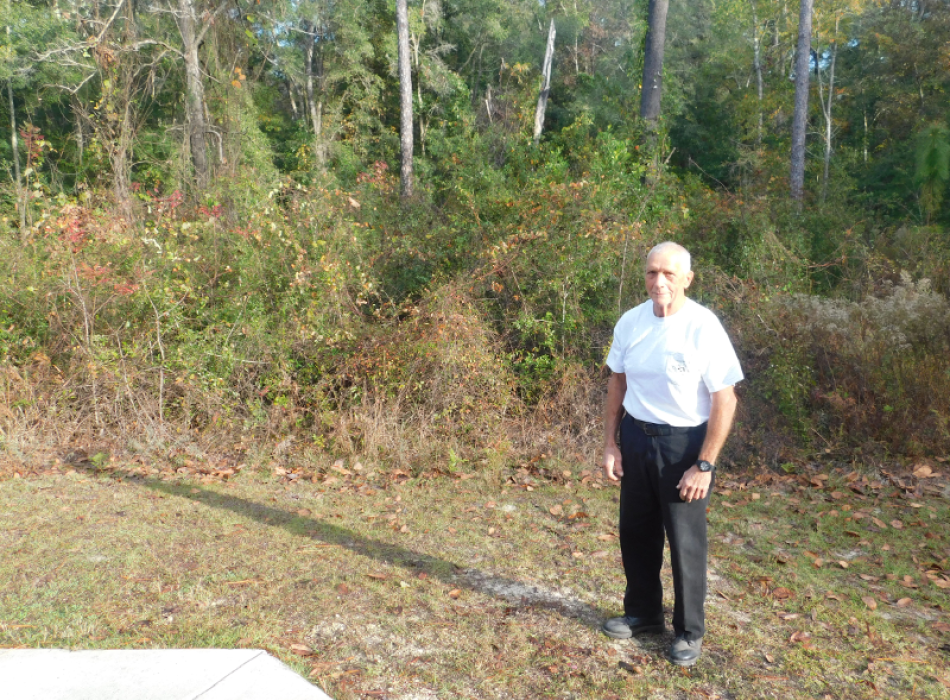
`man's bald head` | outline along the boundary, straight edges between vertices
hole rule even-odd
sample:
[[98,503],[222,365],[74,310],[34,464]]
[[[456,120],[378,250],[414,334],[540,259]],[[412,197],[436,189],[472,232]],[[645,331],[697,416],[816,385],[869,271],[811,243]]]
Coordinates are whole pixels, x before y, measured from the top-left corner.
[[646,259],[646,263],[649,264],[651,258],[655,255],[663,254],[670,257],[676,261],[680,267],[679,270],[682,274],[691,271],[691,257],[689,252],[680,244],[670,241],[666,241],[654,246],[649,252]]

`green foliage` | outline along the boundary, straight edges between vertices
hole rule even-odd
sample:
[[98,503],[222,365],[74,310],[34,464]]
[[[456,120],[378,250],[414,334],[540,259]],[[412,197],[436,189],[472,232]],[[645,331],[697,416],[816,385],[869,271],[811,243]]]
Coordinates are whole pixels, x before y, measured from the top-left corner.
[[[786,202],[794,26],[778,3],[756,3],[710,0],[671,7],[658,178],[648,177],[638,114],[646,6],[638,0],[554,6],[496,0],[410,4],[417,197],[407,203],[398,199],[399,109],[392,7],[381,0],[307,1],[269,6],[238,4],[213,19],[203,14],[200,52],[213,184],[196,190],[184,113],[180,30],[171,15],[127,4],[106,24],[93,5],[9,2],[0,41],[0,162],[13,175],[9,117],[17,116],[26,204],[8,187],[0,191],[0,364],[18,378],[17,400],[34,406],[38,395],[100,427],[129,419],[152,426],[176,421],[181,430],[308,434],[307,443],[397,449],[373,431],[370,408],[404,406],[420,424],[437,416],[446,439],[456,429],[470,436],[439,451],[470,461],[476,440],[498,427],[501,417],[573,401],[602,361],[611,326],[621,312],[643,298],[639,261],[652,243],[673,238],[692,248],[699,274],[692,292],[734,322],[750,372],[749,391],[761,421],[802,441],[846,435],[913,451],[935,438],[948,412],[925,391],[943,391],[942,375],[924,352],[944,353],[935,336],[916,336],[910,349],[894,344],[872,300],[887,300],[900,314],[924,306],[939,318],[950,260],[945,197],[950,175],[950,133],[945,124],[950,14],[913,12],[904,4],[818,6],[815,85],[829,76],[829,22],[843,12],[832,119],[833,148],[827,197],[800,210]],[[530,141],[548,19],[558,26],[551,96],[541,146]],[[894,433],[870,396],[893,418],[916,402],[937,413],[913,440]],[[899,281],[902,270],[934,282],[928,290]],[[834,310],[862,344],[827,325]],[[752,35],[759,39],[763,92],[759,96]],[[562,413],[565,425],[590,427],[591,417]],[[821,162],[809,157],[808,182],[821,182]],[[825,121],[812,99],[812,132]],[[584,412],[600,400],[584,393]]]
[[945,124],[930,124],[919,133],[916,151],[916,160],[915,179],[920,186],[922,206],[928,217],[932,217],[940,210],[948,182],[950,182],[950,130]]

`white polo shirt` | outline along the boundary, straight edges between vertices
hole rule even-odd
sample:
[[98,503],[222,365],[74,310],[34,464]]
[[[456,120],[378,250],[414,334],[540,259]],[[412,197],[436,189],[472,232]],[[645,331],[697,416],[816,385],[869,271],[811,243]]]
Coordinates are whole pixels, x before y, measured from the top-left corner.
[[720,321],[710,310],[687,298],[683,307],[671,316],[658,317],[653,314],[653,301],[649,300],[625,313],[615,326],[613,341],[605,364],[614,372],[626,374],[627,387],[622,406],[635,418],[648,422],[676,426],[697,426],[709,420],[711,401],[710,394],[734,385],[744,378],[736,353]]

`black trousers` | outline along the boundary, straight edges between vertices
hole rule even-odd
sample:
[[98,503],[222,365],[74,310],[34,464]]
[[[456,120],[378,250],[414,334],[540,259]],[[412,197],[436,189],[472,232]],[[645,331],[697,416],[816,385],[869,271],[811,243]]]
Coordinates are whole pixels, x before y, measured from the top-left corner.
[[684,473],[695,464],[706,434],[706,424],[664,436],[649,436],[626,414],[620,425],[620,444],[623,472],[621,483],[619,535],[623,564],[627,583],[624,601],[624,615],[632,617],[650,617],[662,614],[662,586],[660,577],[665,536],[669,539],[675,600],[673,622],[674,633],[692,640],[705,635],[704,613],[707,563],[707,530],[706,513],[709,497],[690,503],[681,500],[677,486]]

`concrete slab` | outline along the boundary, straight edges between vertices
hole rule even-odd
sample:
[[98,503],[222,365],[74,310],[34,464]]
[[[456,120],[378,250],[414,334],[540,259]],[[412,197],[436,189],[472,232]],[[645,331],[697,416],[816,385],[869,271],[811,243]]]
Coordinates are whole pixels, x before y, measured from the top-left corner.
[[0,696],[5,700],[275,700],[331,700],[326,694],[262,650],[199,649],[195,650],[105,650],[82,651],[17,649],[0,651]]

